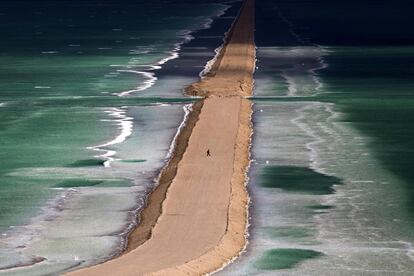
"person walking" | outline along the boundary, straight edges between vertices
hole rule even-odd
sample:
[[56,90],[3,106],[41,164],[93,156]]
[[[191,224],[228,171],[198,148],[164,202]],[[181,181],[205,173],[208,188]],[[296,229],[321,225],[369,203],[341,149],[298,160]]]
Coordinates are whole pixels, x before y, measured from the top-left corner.
[[210,151],[211,150],[207,149],[207,157],[210,157],[211,156]]

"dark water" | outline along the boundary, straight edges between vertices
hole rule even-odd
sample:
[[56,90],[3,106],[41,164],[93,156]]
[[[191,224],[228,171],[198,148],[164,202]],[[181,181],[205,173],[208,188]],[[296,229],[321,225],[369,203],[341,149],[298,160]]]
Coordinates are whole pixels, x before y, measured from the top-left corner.
[[329,194],[334,192],[333,185],[337,185],[341,183],[340,179],[336,177],[322,174],[315,171],[309,168],[290,166],[267,166],[263,169],[261,182],[260,183],[263,187],[274,188],[279,188],[283,190],[294,192],[300,192],[314,194]]

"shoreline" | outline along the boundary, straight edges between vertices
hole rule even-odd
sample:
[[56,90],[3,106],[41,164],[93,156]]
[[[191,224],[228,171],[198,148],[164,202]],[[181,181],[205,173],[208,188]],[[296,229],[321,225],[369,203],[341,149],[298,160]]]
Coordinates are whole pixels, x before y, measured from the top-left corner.
[[[146,77],[142,85],[130,90],[119,92],[113,94],[121,97],[125,97],[147,89],[152,87],[158,79],[155,75],[155,71],[160,70],[164,64],[171,60],[176,59],[180,57],[179,53],[184,45],[188,43],[195,38],[192,34],[198,31],[210,28],[212,23],[215,20],[212,18],[217,18],[223,15],[232,6],[224,4],[220,4],[223,8],[211,17],[206,20],[202,27],[193,29],[183,30],[179,37],[183,38],[183,40],[178,42],[173,45],[173,49],[167,52],[169,55],[153,63],[148,64],[143,66],[149,69],[132,70],[128,69],[120,69],[116,71],[121,72],[128,72],[138,74]],[[117,67],[119,65],[110,65],[113,67]]]
[[152,230],[162,212],[162,204],[166,197],[169,188],[177,172],[179,162],[181,161],[186,149],[193,129],[197,122],[203,106],[203,101],[198,101],[192,105],[191,111],[189,112],[182,128],[176,137],[171,156],[168,162],[161,171],[159,175],[158,184],[147,198],[145,206],[138,215],[137,226],[128,236],[128,242],[125,251],[120,254],[124,255],[143,244],[145,242],[151,237]]
[[[252,103],[243,97],[252,94],[255,63],[255,48],[253,36],[254,28],[254,0],[245,0],[235,21],[226,36],[224,46],[217,54],[209,72],[201,80],[185,88],[186,95],[207,96],[194,104],[176,138],[173,153],[170,159],[159,175],[159,183],[148,197],[145,206],[138,216],[138,226],[129,234],[126,250],[118,257],[102,264],[68,273],[75,275],[98,275],[104,271],[110,271],[117,275],[156,274],[204,274],[219,270],[239,255],[246,246],[248,219],[249,198],[246,186],[247,182],[247,173],[250,163],[250,153],[252,129]],[[200,216],[197,212],[197,206],[182,208],[180,200],[192,200],[200,194],[179,187],[191,184],[188,189],[211,189],[215,191],[213,186],[206,188],[203,184],[205,178],[201,177],[199,183],[186,183],[188,179],[180,175],[192,172],[191,166],[195,162],[209,162],[194,155],[194,149],[204,137],[212,121],[217,125],[225,123],[221,118],[229,116],[232,126],[227,130],[217,131],[215,141],[225,140],[229,142],[221,146],[225,150],[216,150],[218,154],[224,154],[228,161],[222,164],[228,168],[223,176],[219,173],[223,166],[216,165],[218,172],[214,175],[218,180],[212,182],[224,191],[217,198],[209,192],[202,196],[199,200],[216,201],[221,210],[210,217],[209,231],[202,227],[193,230],[200,232],[200,238],[193,241],[200,244],[187,247],[178,259],[170,255],[170,263],[148,264],[146,260],[157,247],[161,245],[169,246],[169,242],[163,241],[165,234],[169,233],[171,227],[175,227],[178,235],[186,223],[197,228],[194,219],[201,219],[200,224],[209,219]],[[177,224],[178,219],[172,220],[168,211],[177,208],[189,211],[189,218],[183,217],[184,223]],[[200,166],[198,176],[207,173],[204,177],[211,177],[211,172],[206,166]],[[210,208],[213,213],[217,210],[208,204],[200,205],[198,212]],[[134,261],[142,256],[144,268]],[[229,143],[234,145],[232,151],[227,150]],[[235,57],[234,52],[243,57]],[[232,71],[232,65],[238,72]],[[161,238],[158,232],[164,233]],[[247,35],[244,28],[248,28]],[[215,227],[216,222],[221,224]],[[206,95],[205,90],[210,91]]]
[[[152,228],[154,227],[159,217],[162,213],[162,204],[167,196],[168,190],[176,174],[178,164],[181,160],[187,147],[192,131],[198,120],[205,99],[203,98],[193,104],[189,112],[181,130],[176,137],[175,142],[172,146],[172,151],[170,154],[170,158],[166,164],[161,170],[159,174],[157,186],[151,191],[146,200],[145,206],[137,216],[137,225],[130,233],[127,238],[127,244],[123,252],[119,256],[126,254],[141,245],[151,237]],[[211,65],[207,73],[200,77],[200,80],[210,77],[211,73],[215,74],[222,60],[226,46],[231,36],[233,27],[239,18],[239,14],[231,25],[229,31],[225,33],[222,44],[211,61],[215,61]],[[191,84],[184,88],[185,95],[190,96],[197,96],[189,91],[193,84]],[[242,4],[239,13],[243,9],[245,3]],[[231,6],[227,6],[226,10]],[[154,209],[152,211],[146,209]]]

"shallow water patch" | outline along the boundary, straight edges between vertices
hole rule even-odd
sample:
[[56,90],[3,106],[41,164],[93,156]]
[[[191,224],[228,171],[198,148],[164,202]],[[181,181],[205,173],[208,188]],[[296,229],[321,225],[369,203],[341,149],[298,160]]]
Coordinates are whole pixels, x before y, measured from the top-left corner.
[[148,161],[144,159],[129,159],[127,160],[121,160],[121,162],[126,163],[140,163]]
[[311,234],[309,230],[304,228],[296,227],[265,227],[263,231],[267,234],[266,235],[273,239],[283,238],[296,239],[300,239],[305,238],[311,236]]
[[106,160],[96,159],[86,159],[82,160],[78,160],[68,165],[68,167],[81,167],[98,166],[103,166],[105,161]]
[[96,180],[78,179],[67,179],[69,180],[65,180],[56,185],[56,187],[62,188],[81,187],[86,187],[99,185],[103,183],[103,181],[101,180]]
[[306,167],[286,166],[267,166],[262,169],[260,185],[267,188],[279,188],[291,192],[299,192],[320,195],[334,193],[333,185],[340,184],[342,182],[340,178],[323,174]]
[[268,250],[263,253],[260,258],[258,258],[254,264],[257,269],[268,270],[287,269],[293,267],[299,263],[305,260],[319,257],[324,255],[320,252],[312,250],[298,249],[289,249],[283,248],[281,249],[274,249]]
[[130,181],[119,179],[106,179],[108,180],[100,179],[67,179],[62,181],[55,186],[55,188],[72,188],[89,187],[98,186],[102,188],[105,187],[127,187],[131,185]]
[[334,206],[330,205],[310,205],[306,207],[313,210],[328,210],[334,208]]

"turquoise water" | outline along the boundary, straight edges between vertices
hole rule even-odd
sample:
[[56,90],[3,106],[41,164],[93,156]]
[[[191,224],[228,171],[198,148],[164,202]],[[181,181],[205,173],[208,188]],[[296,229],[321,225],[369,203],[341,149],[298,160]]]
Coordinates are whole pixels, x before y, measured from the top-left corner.
[[[123,249],[126,235],[135,222],[135,215],[143,205],[144,198],[153,187],[159,171],[168,159],[172,142],[192,100],[182,97],[182,89],[197,78],[206,60],[212,58],[215,49],[221,42],[221,37],[212,37],[203,49],[189,43],[193,38],[191,31],[211,28],[212,19],[222,14],[229,6],[216,3],[173,1],[119,3],[115,2],[8,1],[2,4],[0,19],[2,41],[0,50],[0,275],[46,275],[58,273],[73,268],[103,261],[119,253]],[[224,31],[219,26],[210,31],[221,35]],[[174,66],[182,69],[170,72]],[[224,26],[229,19],[223,19]]]
[[262,270],[268,270],[287,269],[293,267],[300,262],[300,261],[317,257],[321,255],[320,253],[311,250],[291,249],[272,249],[274,250],[269,250],[264,253],[255,263],[256,267]]

